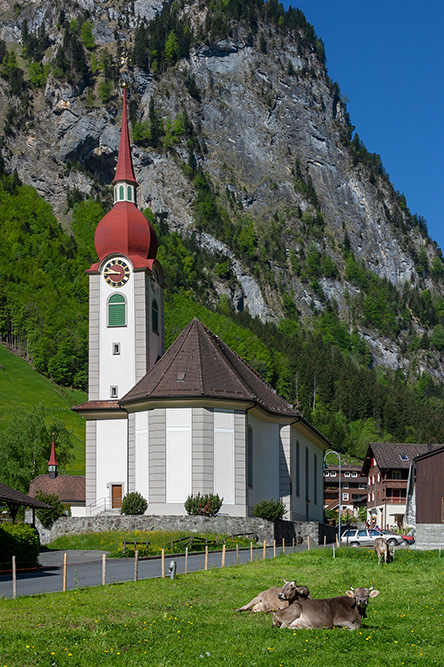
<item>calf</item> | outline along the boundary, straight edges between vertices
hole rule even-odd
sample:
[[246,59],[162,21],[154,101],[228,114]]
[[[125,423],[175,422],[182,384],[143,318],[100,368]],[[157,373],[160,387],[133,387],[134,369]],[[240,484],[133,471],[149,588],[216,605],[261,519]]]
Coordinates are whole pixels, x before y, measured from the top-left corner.
[[374,549],[378,557],[378,564],[380,564],[382,555],[384,558],[384,562],[387,563],[390,559],[390,552],[388,544],[384,538],[380,537],[375,539],[374,544]]
[[245,611],[250,610],[253,612],[259,612],[263,611],[266,613],[288,607],[290,603],[297,599],[311,599],[310,592],[306,586],[297,586],[293,580],[288,582],[284,580],[284,585],[279,588],[275,587],[267,589],[256,596],[247,604],[234,611]]
[[366,616],[366,609],[370,598],[376,597],[380,592],[372,588],[362,588],[347,590],[345,596],[327,599],[308,599],[295,601],[286,608],[276,611],[273,616],[273,626],[296,628],[323,628],[344,627],[353,630],[361,626],[362,618]]

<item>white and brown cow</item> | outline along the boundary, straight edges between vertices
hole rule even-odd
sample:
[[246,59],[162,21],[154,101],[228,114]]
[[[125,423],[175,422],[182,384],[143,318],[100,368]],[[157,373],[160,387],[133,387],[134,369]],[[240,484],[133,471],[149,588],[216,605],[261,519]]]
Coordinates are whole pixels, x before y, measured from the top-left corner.
[[316,599],[296,600],[286,608],[276,611],[273,616],[273,626],[295,628],[326,628],[343,627],[353,630],[361,626],[362,618],[366,616],[366,609],[370,598],[376,597],[380,592],[372,588],[349,589],[344,596],[326,599]]
[[387,542],[384,538],[380,537],[375,539],[374,544],[374,549],[378,557],[378,563],[379,565],[383,556],[385,563],[389,562],[391,558],[389,547]]
[[266,613],[287,608],[292,601],[299,599],[312,599],[309,590],[306,586],[300,586],[296,585],[295,581],[284,581],[283,587],[273,587],[261,592],[256,596],[247,604],[234,611],[246,611],[259,612],[263,611]]

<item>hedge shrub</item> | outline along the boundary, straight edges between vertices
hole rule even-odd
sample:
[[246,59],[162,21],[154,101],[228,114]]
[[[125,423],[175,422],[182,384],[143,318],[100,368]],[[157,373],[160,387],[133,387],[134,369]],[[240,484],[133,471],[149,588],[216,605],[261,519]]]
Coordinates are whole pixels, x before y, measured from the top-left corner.
[[272,498],[268,500],[263,499],[256,504],[253,511],[253,515],[257,517],[265,519],[270,521],[274,521],[282,518],[286,512],[286,506],[279,500],[274,500]]
[[125,495],[122,501],[121,513],[125,515],[143,515],[148,507],[148,503],[146,499],[138,492],[130,492]]
[[198,493],[197,495],[189,495],[184,505],[188,515],[197,516],[195,515],[207,516],[211,517],[217,515],[223,503],[223,498],[220,498],[218,494],[202,494]]
[[16,556],[16,564],[17,568],[32,567],[38,566],[39,547],[38,538],[33,529],[28,524],[14,524],[3,522],[0,526],[0,569],[9,571],[12,567],[12,557]]

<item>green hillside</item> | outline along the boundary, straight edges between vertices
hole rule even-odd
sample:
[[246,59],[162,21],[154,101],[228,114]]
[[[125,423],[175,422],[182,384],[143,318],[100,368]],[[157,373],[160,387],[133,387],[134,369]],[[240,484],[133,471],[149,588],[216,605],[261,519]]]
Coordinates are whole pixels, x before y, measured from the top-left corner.
[[67,429],[71,432],[74,445],[73,461],[66,472],[73,474],[84,474],[85,458],[85,424],[84,419],[71,411],[71,407],[86,400],[86,394],[80,391],[58,386],[50,380],[44,377],[34,370],[29,363],[9,351],[4,345],[0,345],[0,438],[14,420],[39,406],[43,406],[47,411],[49,420],[57,419],[64,423]]

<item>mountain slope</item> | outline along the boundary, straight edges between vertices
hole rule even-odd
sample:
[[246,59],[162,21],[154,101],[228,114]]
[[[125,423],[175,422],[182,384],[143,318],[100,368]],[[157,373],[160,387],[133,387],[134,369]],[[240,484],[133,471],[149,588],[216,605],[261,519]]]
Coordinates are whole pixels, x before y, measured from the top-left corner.
[[[443,264],[440,250],[428,236],[425,221],[409,211],[404,197],[393,189],[379,156],[369,154],[355,133],[338,85],[328,78],[322,42],[299,10],[284,11],[275,0],[229,0],[225,3],[140,0],[123,8],[114,0],[51,3],[45,0],[15,6],[0,1],[1,25],[0,111],[5,119],[2,141],[2,169],[32,186],[52,206],[63,229],[55,222],[19,221],[15,215],[3,218],[0,233],[12,258],[22,237],[45,248],[43,229],[60,245],[57,258],[19,276],[13,261],[0,268],[7,288],[0,298],[0,336],[27,349],[39,369],[63,382],[84,388],[86,365],[86,282],[81,272],[94,260],[93,227],[111,204],[109,185],[113,177],[119,140],[122,78],[127,83],[135,170],[140,184],[138,203],[156,223],[161,239],[159,258],[167,270],[171,305],[188,313],[193,299],[241,322],[266,340],[271,357],[254,359],[256,366],[288,400],[295,401],[338,446],[345,441],[355,446],[363,434],[407,439],[440,437],[442,425],[434,423],[433,408],[440,407],[444,344]],[[60,303],[74,302],[78,315],[75,328],[59,312],[60,324],[51,338],[49,298],[44,299],[47,276],[62,286]],[[4,200],[18,207],[25,194],[15,177],[3,178]],[[37,277],[42,307],[33,321],[26,315]],[[382,369],[403,370],[412,386],[408,388],[396,375]],[[38,253],[27,247],[21,260],[34,257]],[[33,324],[45,320],[45,338]],[[20,210],[21,217],[34,216],[29,207]],[[373,397],[361,386],[373,387]]]

